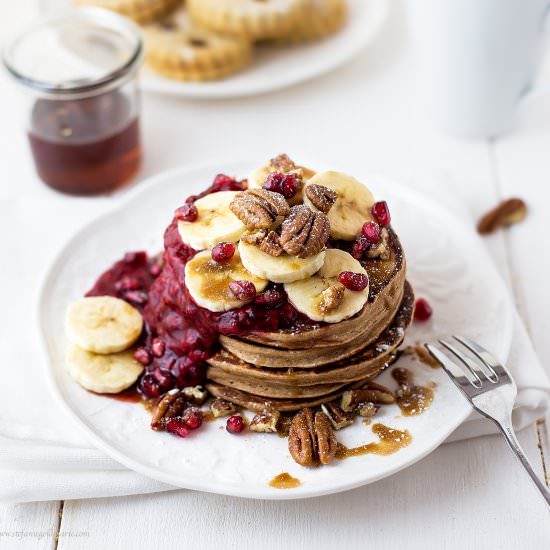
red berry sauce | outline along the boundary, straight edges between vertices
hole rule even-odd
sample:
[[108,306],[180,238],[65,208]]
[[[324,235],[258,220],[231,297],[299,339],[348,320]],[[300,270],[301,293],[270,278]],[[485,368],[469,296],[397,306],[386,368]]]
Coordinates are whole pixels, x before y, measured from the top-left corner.
[[[145,252],[129,253],[101,276],[86,296],[111,295],[128,301],[144,314],[145,326],[136,358],[146,367],[137,388],[145,397],[155,398],[175,387],[181,388],[202,383],[205,375],[206,361],[215,351],[219,335],[244,335],[253,330],[275,331],[293,326],[297,323],[306,329],[321,326],[299,313],[289,302],[281,285],[271,284],[265,291],[244,307],[224,312],[212,312],[197,305],[190,296],[185,285],[185,264],[198,252],[182,242],[177,227],[176,216],[165,232],[163,264],[156,258],[149,259]],[[204,192],[188,199],[188,204],[210,193],[220,191],[238,191],[243,189],[242,183],[224,175],[217,175],[212,186]],[[247,300],[253,298],[251,288],[238,288],[234,291],[243,291]],[[162,271],[157,272],[162,264]]]

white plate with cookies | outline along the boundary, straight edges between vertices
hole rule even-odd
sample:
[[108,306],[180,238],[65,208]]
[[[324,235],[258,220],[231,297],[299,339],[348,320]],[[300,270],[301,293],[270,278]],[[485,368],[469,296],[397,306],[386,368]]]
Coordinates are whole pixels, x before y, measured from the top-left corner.
[[[142,71],[141,80],[142,89],[149,92],[192,98],[217,99],[250,96],[275,91],[313,79],[339,67],[350,60],[372,42],[384,26],[389,10],[387,0],[335,0],[347,4],[347,17],[337,30],[327,28],[327,36],[303,41],[291,39],[287,35],[256,40],[254,36],[246,37],[255,43],[248,47],[248,55],[235,63],[235,56],[243,55],[240,48],[233,48],[233,54],[219,56],[215,62],[215,69],[204,73],[193,71],[183,76],[186,80],[180,80],[177,72],[169,71],[170,77],[161,75],[146,65]],[[65,10],[71,6],[71,0],[41,0],[41,13],[49,15]],[[178,56],[188,59],[196,53],[203,58],[204,46],[200,39],[199,50],[193,47],[178,48]],[[138,0],[88,0],[92,3],[130,4]],[[319,1],[331,4],[331,0],[272,0],[272,2],[309,2],[313,4]],[[146,0],[154,3],[172,0]],[[239,0],[245,2],[255,3],[257,0]],[[322,34],[322,30],[315,30],[314,34]],[[229,66],[223,66],[227,57]],[[299,24],[304,25],[303,16]],[[156,23],[146,23],[149,27]],[[197,66],[202,67],[202,59]]]

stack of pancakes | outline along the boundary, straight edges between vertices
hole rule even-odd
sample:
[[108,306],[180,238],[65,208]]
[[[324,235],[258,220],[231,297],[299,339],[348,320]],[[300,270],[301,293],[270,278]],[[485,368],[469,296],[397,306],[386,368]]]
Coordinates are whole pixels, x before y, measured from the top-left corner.
[[364,262],[370,281],[368,301],[360,312],[350,319],[309,330],[299,326],[287,331],[255,333],[242,337],[220,336],[220,350],[208,360],[207,388],[214,395],[255,411],[261,411],[267,406],[282,411],[293,411],[331,401],[339,397],[348,389],[361,386],[373,379],[396,360],[397,349],[403,340],[412,320],[414,305],[413,291],[406,279],[406,262],[400,242],[396,234],[389,228],[390,259],[372,258]]

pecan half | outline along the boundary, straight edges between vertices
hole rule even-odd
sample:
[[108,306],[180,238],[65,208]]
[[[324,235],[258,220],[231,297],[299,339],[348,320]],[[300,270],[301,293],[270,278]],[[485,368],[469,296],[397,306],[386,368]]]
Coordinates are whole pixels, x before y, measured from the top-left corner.
[[307,408],[299,412],[294,418],[290,427],[288,445],[289,451],[294,460],[299,464],[303,466],[311,466],[318,463],[325,464],[331,463],[336,453],[337,441],[331,424],[327,416],[321,412],[314,413],[311,409]]
[[485,214],[478,222],[477,229],[480,234],[486,234],[491,233],[503,226],[508,226],[520,222],[525,218],[527,211],[527,207],[524,201],[519,198],[510,198],[499,203],[496,207]]
[[343,410],[347,412],[355,411],[367,403],[380,404],[390,404],[395,402],[395,398],[390,390],[381,386],[368,385],[369,387],[362,389],[355,389],[346,391],[342,396],[340,405]]
[[261,413],[256,414],[253,418],[249,426],[250,431],[268,433],[276,433],[278,424],[281,416],[280,412],[276,410],[266,410]]
[[187,405],[187,397],[178,389],[173,389],[166,393],[159,401],[153,413],[151,424],[151,429],[158,431],[164,430],[166,422],[171,419],[182,415]]
[[324,290],[321,294],[321,298],[319,304],[319,310],[323,313],[327,313],[337,308],[342,302],[344,300],[345,288],[342,284],[338,283],[331,286]]
[[202,405],[206,400],[208,396],[208,391],[201,386],[196,386],[192,387],[186,387],[181,390],[182,394],[194,405]]
[[217,398],[210,404],[210,408],[212,415],[216,418],[227,416],[229,416],[237,412],[237,407],[232,403],[219,398]]
[[326,215],[321,212],[315,212],[303,205],[292,206],[289,216],[282,223],[281,230],[280,243],[285,252],[291,255],[303,258],[315,255],[323,250],[330,235],[330,224]]
[[317,209],[326,214],[327,214],[338,198],[338,194],[336,191],[321,185],[314,184],[305,186],[305,193],[311,202]]
[[297,169],[295,163],[291,160],[287,154],[281,154],[270,160],[269,168],[273,171],[277,170],[283,172],[288,172],[292,170]]
[[229,206],[230,210],[234,213],[249,230],[268,229],[289,213],[289,208],[288,204],[282,195],[265,189],[250,189],[245,191],[238,193],[231,202]]
[[268,254],[272,256],[279,256],[284,251],[280,244],[280,238],[278,234],[274,231],[270,231],[264,239],[260,243],[260,249]]
[[335,430],[339,430],[354,423],[355,418],[354,414],[344,411],[334,403],[326,403],[321,405],[321,408],[323,412],[328,418],[332,424]]

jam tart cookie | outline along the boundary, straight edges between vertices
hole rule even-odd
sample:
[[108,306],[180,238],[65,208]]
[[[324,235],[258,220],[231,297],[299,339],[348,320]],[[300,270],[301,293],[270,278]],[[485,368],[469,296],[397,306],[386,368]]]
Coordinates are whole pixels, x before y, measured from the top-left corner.
[[149,67],[161,75],[178,80],[189,81],[204,81],[220,79],[238,71],[249,63],[251,55],[251,45],[247,40],[237,37],[222,36],[201,27],[192,21],[183,10],[178,10],[175,14],[162,21],[144,27],[146,50],[146,62]]
[[252,40],[272,39],[286,35],[299,21],[304,15],[304,7],[307,0],[188,0],[187,4],[191,17],[206,27],[221,33],[245,37]]
[[324,38],[338,31],[346,22],[348,14],[347,0],[306,0],[306,10],[307,16],[300,18],[295,26],[283,37],[276,41],[280,43],[293,44],[318,40]]
[[139,23],[148,22],[157,19],[166,15],[181,5],[183,0],[73,0],[74,5],[79,6],[90,6],[108,9],[114,11],[131,19]]

